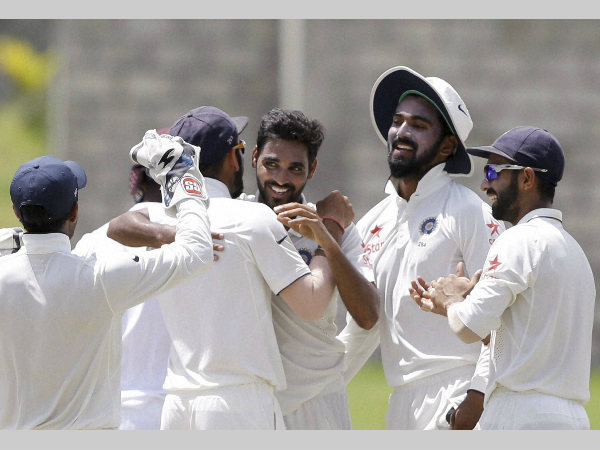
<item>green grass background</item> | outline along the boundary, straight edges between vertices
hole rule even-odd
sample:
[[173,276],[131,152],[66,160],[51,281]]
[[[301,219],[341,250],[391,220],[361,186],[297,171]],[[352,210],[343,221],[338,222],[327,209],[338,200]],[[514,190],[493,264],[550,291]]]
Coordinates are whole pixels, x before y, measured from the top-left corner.
[[[385,415],[387,410],[388,398],[392,390],[386,383],[381,364],[377,362],[368,362],[348,385],[349,405],[354,429],[361,430],[385,430]],[[600,430],[600,369],[592,370],[590,382],[591,399],[586,406],[592,430]]]

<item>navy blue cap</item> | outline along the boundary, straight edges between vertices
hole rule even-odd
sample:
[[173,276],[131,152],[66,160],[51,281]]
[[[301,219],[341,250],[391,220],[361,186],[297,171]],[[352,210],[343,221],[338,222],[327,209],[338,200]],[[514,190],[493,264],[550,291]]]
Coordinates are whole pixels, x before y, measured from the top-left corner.
[[22,164],[16,171],[10,186],[10,194],[14,207],[21,218],[21,207],[27,205],[34,205],[43,207],[46,211],[50,220],[63,219],[69,214],[78,198],[78,190],[86,186],[87,180],[85,172],[79,164],[73,161],[64,161],[52,156],[42,156]]
[[488,158],[490,154],[495,154],[509,159],[522,166],[547,170],[547,172],[535,172],[537,176],[554,186],[561,180],[564,170],[565,161],[563,149],[557,139],[545,129],[531,126],[517,126],[499,136],[491,146],[484,146],[467,148],[467,152],[475,156]]
[[238,143],[238,137],[245,128],[248,122],[248,117],[243,116],[237,117],[231,117],[223,111],[213,106],[202,106],[191,110],[181,117],[170,129],[169,134],[180,137],[190,144],[200,147],[200,164],[207,165],[214,163],[224,156],[230,149]]

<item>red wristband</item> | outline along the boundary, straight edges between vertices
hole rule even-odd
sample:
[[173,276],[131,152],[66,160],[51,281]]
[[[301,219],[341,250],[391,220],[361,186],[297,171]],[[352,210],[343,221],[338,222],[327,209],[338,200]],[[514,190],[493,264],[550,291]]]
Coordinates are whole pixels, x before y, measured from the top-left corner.
[[339,226],[343,233],[345,232],[345,228],[339,220],[339,219],[336,218],[332,216],[326,215],[328,216],[323,216],[322,218],[323,222],[325,220],[330,220],[334,222]]

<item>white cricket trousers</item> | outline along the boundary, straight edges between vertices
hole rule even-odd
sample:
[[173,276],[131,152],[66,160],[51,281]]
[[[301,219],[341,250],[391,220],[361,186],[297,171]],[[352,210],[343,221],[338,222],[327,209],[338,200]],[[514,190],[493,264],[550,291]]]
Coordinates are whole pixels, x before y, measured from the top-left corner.
[[450,428],[446,420],[446,414],[451,407],[455,408],[464,400],[474,372],[474,365],[466,365],[404,384],[395,388],[390,395],[388,411],[386,417],[386,429],[401,430],[446,430]]
[[161,418],[161,430],[266,430],[285,429],[280,406],[276,398],[272,387],[263,383],[251,383],[249,384],[220,387],[212,389],[170,392],[166,395]]
[[499,386],[491,393],[479,422],[475,428],[479,430],[563,430],[567,429],[582,430],[590,430],[590,423],[585,408],[581,403],[571,400],[530,390],[521,392],[516,392]]
[[347,393],[344,385],[341,388],[333,392],[320,394],[312,399],[302,404],[299,408],[288,414],[284,415],[285,424],[287,429],[292,430],[348,430],[352,429]]
[[120,430],[160,430],[161,416],[165,395],[164,391],[158,392],[154,391],[150,392],[127,390],[121,392],[121,415]]

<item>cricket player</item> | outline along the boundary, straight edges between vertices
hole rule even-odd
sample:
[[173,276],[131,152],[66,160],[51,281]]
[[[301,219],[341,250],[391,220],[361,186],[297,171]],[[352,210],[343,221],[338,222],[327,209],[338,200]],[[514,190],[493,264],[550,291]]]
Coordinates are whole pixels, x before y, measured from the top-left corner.
[[[335,277],[337,287],[324,316],[316,321],[304,320],[277,295],[272,298],[273,320],[287,384],[286,389],[277,392],[287,429],[352,429],[345,383],[343,377],[345,367],[345,346],[337,337],[338,331],[335,323],[339,294],[349,312],[363,329],[371,329],[378,320],[379,296],[373,284],[372,270],[363,262],[361,239],[352,221],[340,225],[333,218],[337,213],[328,210],[328,198],[316,204],[308,203],[302,192],[308,180],[313,177],[317,166],[317,154],[324,137],[322,125],[299,111],[274,108],[262,117],[258,132],[257,143],[252,156],[252,165],[256,170],[258,192],[254,195],[244,195],[240,198],[262,202],[277,211],[291,210],[302,207],[317,211],[331,234],[340,236],[341,255],[337,256],[341,265]],[[318,243],[289,228],[288,234],[295,247],[308,263],[317,252]],[[329,260],[332,265],[336,262],[330,256]]]
[[491,333],[491,358],[489,381],[485,394],[485,408],[476,429],[590,429],[590,423],[583,405],[590,400],[589,386],[595,295],[595,285],[592,271],[582,248],[563,227],[561,211],[552,208],[555,189],[564,172],[564,153],[557,139],[544,129],[530,126],[517,126],[503,134],[490,146],[468,148],[469,153],[487,159],[481,188],[491,200],[494,217],[514,225],[500,236],[489,249],[482,275],[478,274],[470,279],[459,276],[441,277],[428,284],[422,276],[412,281],[411,294],[421,309],[446,316],[449,327],[464,343],[476,342]]
[[[324,314],[333,293],[335,282],[325,256],[319,254],[307,265],[292,244],[285,229],[271,209],[259,203],[234,200],[243,190],[242,180],[244,143],[238,137],[248,122],[246,117],[231,117],[217,107],[204,106],[188,112],[173,125],[170,132],[202,148],[201,167],[211,199],[209,214],[213,231],[224,234],[224,250],[219,256],[219,261],[210,270],[178,288],[164,293],[159,301],[165,322],[173,343],[164,387],[167,391],[161,422],[161,429],[285,429],[275,391],[285,388],[285,378],[273,327],[271,309],[271,293],[278,293],[298,314],[307,319],[316,320]],[[294,219],[294,224],[310,229],[326,254],[338,250],[338,245],[321,222],[310,216],[310,211]],[[160,208],[148,208],[148,217],[152,222],[171,223]],[[343,224],[352,212],[351,206],[338,208],[345,215],[338,218]],[[116,228],[124,223],[123,217],[110,225]]]
[[[166,393],[162,387],[166,374],[171,341],[165,326],[157,299],[152,298],[126,310],[123,315],[121,336],[122,346],[121,371],[121,418],[119,430],[160,430],[160,418]],[[76,255],[112,258],[115,254],[126,252],[142,252],[146,247],[126,247],[107,236],[108,222],[94,231],[83,235],[73,250]],[[134,163],[130,170],[129,183],[130,193],[135,203],[129,211],[146,208],[147,202],[161,203],[162,197],[159,186],[148,174],[148,169],[140,164]],[[174,234],[174,228],[165,228],[165,232]]]
[[[202,176],[197,167],[199,150],[179,138],[159,136],[148,131],[142,142],[132,149],[132,157],[148,167],[152,176],[164,187],[166,205],[176,215],[178,228],[175,242],[151,253],[118,254],[109,259],[82,258],[72,253],[70,244],[78,219],[78,191],[87,184],[86,173],[79,164],[45,155],[22,164],[15,173],[9,189],[14,211],[26,231],[20,250],[0,258],[0,400],[0,429],[117,429],[120,421],[119,407],[120,347],[121,316],[125,310],[141,302],[154,293],[175,285],[208,269],[213,260],[212,245],[206,208],[208,202]],[[178,181],[183,176],[189,183]]]
[[[377,288],[383,301],[382,311],[378,326],[366,331],[350,321],[339,337],[346,343],[348,355],[347,382],[351,379],[379,344],[386,380],[393,389],[385,422],[388,429],[448,429],[447,414],[453,407],[457,411],[449,417],[454,428],[473,428],[481,414],[487,374],[488,348],[480,342],[464,343],[456,338],[444,322],[435,316],[422,314],[409,294],[410,282],[418,275],[431,279],[453,272],[460,260],[470,275],[483,266],[490,246],[504,229],[502,223],[493,218],[489,207],[474,192],[452,179],[450,175],[468,175],[471,171],[471,162],[464,145],[472,127],[472,121],[465,103],[455,89],[446,81],[436,77],[424,77],[408,67],[398,66],[387,70],[376,80],[371,93],[371,118],[378,136],[386,143],[390,176],[385,189],[387,196],[360,219],[357,227],[364,243],[366,262],[372,267]],[[480,371],[474,371],[481,355]]]

